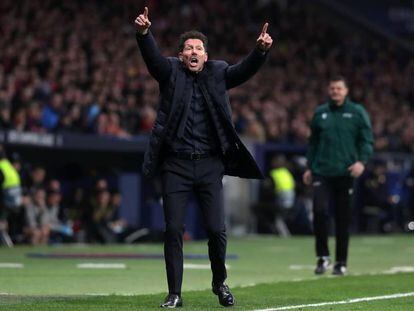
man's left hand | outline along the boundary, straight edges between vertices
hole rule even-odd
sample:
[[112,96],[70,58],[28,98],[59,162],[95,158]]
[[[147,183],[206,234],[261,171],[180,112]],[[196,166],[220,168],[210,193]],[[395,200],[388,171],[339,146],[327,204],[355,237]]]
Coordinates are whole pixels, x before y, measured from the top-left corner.
[[273,41],[271,37],[267,32],[267,29],[269,24],[266,22],[263,27],[262,30],[262,31],[257,40],[257,46],[261,51],[266,52],[269,50],[272,45]]
[[351,176],[356,178],[360,176],[364,171],[365,167],[363,163],[359,161],[355,162],[355,163],[348,167],[348,171],[349,171]]

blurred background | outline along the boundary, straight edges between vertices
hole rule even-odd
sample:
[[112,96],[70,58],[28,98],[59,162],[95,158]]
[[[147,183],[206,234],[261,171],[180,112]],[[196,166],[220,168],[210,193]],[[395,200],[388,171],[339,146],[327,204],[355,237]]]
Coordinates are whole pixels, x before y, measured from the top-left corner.
[[[224,179],[227,226],[230,235],[240,236],[254,233],[286,236],[312,234],[312,212],[311,191],[300,181],[306,162],[304,157],[311,119],[315,107],[327,99],[326,89],[329,77],[340,73],[348,79],[351,99],[363,104],[370,114],[375,138],[375,153],[363,175],[356,182],[352,229],[354,233],[373,233],[414,232],[414,57],[414,1],[335,0],[187,1],[161,0],[157,1],[103,0],[88,1],[50,0],[1,0],[0,5],[0,143],[5,147],[5,155],[21,176],[22,200],[18,209],[0,214],[1,242],[8,245],[24,243],[41,244],[69,242],[130,243],[141,241],[157,241],[162,238],[163,218],[159,182],[142,179],[141,166],[148,137],[156,117],[158,85],[146,70],[135,40],[134,19],[147,4],[154,35],[164,55],[177,55],[178,34],[191,29],[201,30],[209,37],[209,58],[236,63],[251,50],[264,22],[269,22],[269,32],[275,41],[267,63],[253,79],[230,92],[235,127],[254,155],[267,178],[261,182],[228,177]],[[186,239],[204,239],[205,234],[194,199],[187,209]]]

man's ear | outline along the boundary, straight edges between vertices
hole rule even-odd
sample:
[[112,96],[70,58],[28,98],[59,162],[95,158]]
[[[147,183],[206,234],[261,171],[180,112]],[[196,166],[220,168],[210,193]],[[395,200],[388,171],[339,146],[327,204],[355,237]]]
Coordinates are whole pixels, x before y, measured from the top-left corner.
[[178,57],[181,62],[183,61],[183,57],[181,52],[179,52]]
[[208,59],[208,54],[206,52],[205,54],[205,59],[206,63]]

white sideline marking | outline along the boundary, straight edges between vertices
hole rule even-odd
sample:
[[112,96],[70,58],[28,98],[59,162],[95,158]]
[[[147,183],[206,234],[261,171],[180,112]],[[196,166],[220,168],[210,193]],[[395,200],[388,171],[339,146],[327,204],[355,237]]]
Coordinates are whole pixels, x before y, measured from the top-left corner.
[[310,270],[314,269],[314,266],[310,265],[291,265],[290,264],[289,269],[294,270]]
[[125,269],[126,267],[127,266],[123,263],[80,263],[82,264],[77,264],[77,268],[84,269]]
[[97,297],[103,296],[101,297],[110,296],[129,296],[136,296],[140,294],[136,293],[119,293],[121,294],[115,293],[112,294],[108,293],[86,293],[82,295],[89,296],[99,296]]
[[24,268],[24,265],[20,263],[0,263],[0,268]]
[[[185,268],[183,269],[196,269],[207,270],[211,269],[211,268],[210,264],[200,264],[184,263],[183,267]],[[230,267],[229,265],[225,265],[227,269],[230,269]]]
[[206,270],[210,269],[210,265],[208,264],[198,264],[184,263],[184,269],[197,269]]
[[255,283],[249,283],[251,284],[240,285],[241,288],[252,287],[258,285]]
[[414,292],[410,292],[408,293],[400,293],[389,295],[379,296],[367,297],[337,301],[325,302],[310,304],[296,305],[264,309],[258,309],[254,311],[273,311],[286,310],[303,308],[314,307],[343,304],[348,304],[362,302],[379,300],[383,300],[400,298],[414,296]]
[[389,270],[383,272],[386,274],[390,273],[391,274],[395,274],[401,272],[414,272],[414,267],[412,266],[396,266],[398,267],[393,267]]
[[[81,295],[68,295],[68,297],[72,296],[76,297],[77,296],[99,296],[97,297],[104,296],[135,296],[140,295],[137,293],[85,293]],[[12,293],[0,292],[0,296],[19,296],[19,294]]]

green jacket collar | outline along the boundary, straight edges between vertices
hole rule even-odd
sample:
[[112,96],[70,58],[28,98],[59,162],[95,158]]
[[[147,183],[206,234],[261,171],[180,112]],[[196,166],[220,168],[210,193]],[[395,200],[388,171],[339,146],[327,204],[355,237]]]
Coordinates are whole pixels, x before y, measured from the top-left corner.
[[329,106],[330,108],[335,110],[342,109],[349,105],[350,100],[349,100],[348,96],[346,96],[344,101],[343,105],[339,106],[336,105],[336,102],[331,99],[328,100]]

